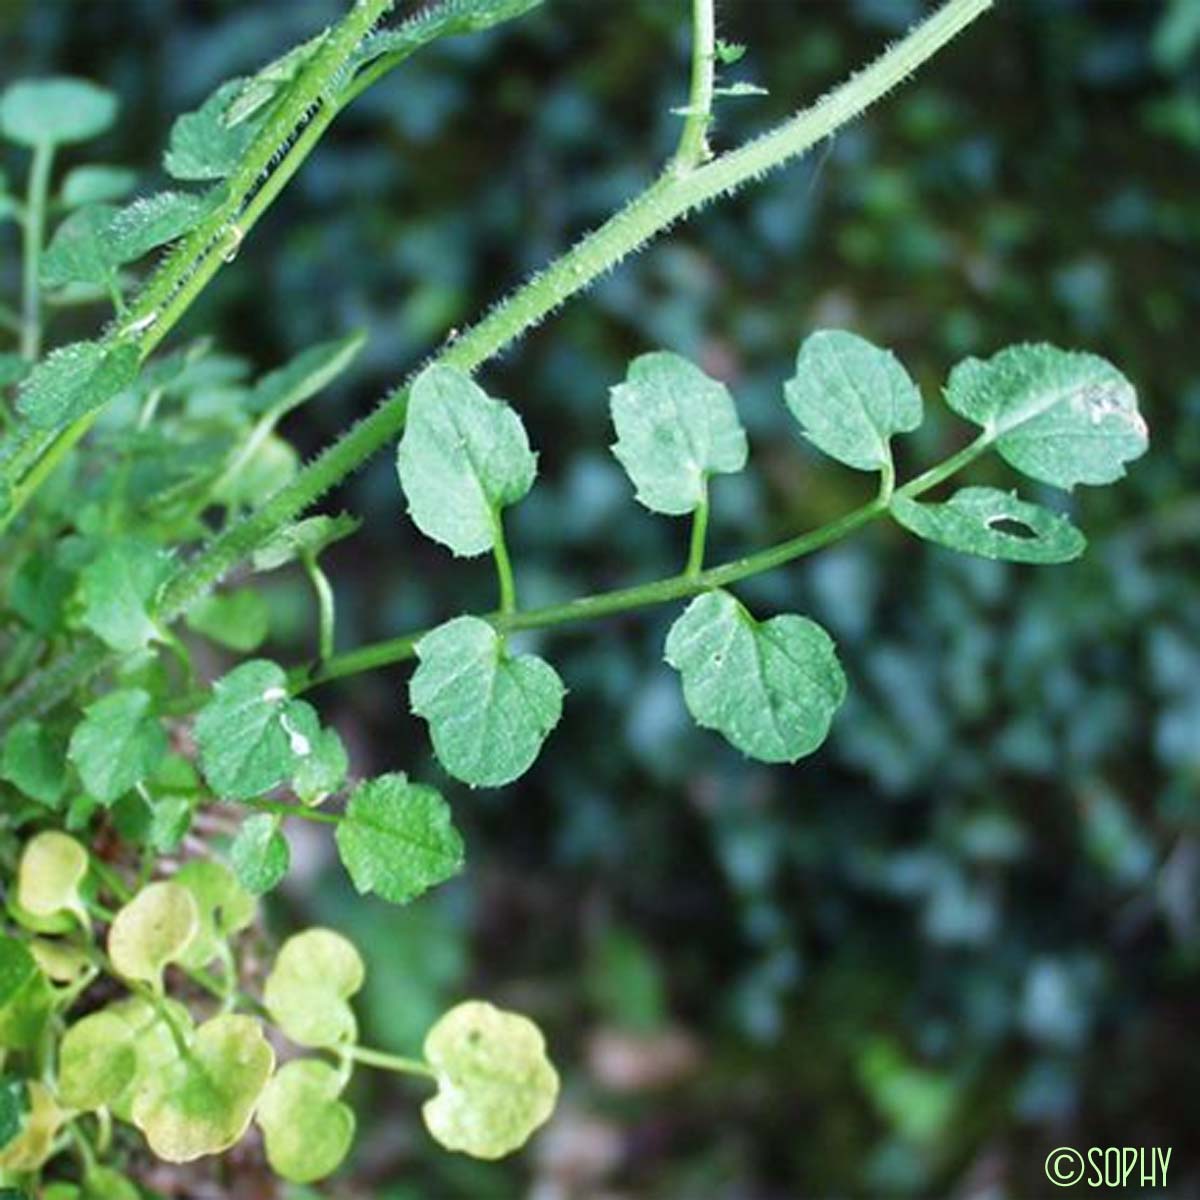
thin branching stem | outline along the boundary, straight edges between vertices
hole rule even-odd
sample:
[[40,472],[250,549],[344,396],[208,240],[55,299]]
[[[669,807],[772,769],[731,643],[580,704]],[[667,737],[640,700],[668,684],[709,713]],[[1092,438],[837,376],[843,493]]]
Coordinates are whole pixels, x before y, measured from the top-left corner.
[[[678,220],[800,156],[857,117],[912,74],[991,7],[994,0],[949,0],[868,66],[809,107],[767,133],[679,177],[668,170],[633,201],[520,288],[438,356],[436,362],[472,372]],[[254,512],[226,529],[167,582],[156,617],[167,622],[177,619],[239,562],[396,437],[404,426],[408,392],[407,383],[388,395],[372,413],[350,428]],[[0,732],[25,716],[45,711],[78,687],[110,659],[102,644],[88,639],[0,702]]]

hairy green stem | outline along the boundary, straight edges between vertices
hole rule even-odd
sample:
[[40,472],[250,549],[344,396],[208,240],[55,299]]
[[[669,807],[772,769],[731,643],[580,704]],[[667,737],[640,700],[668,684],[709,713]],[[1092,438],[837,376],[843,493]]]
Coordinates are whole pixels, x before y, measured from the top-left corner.
[[40,354],[42,330],[39,278],[51,173],[54,155],[54,144],[39,144],[34,149],[29,175],[24,217],[22,299],[22,318],[20,342],[21,355],[30,361],[36,360]]
[[678,174],[685,174],[711,157],[707,136],[710,123],[714,89],[715,59],[715,24],[713,0],[692,0],[692,23],[693,29],[690,91],[684,126],[677,151],[672,162],[672,168]]
[[[680,178],[667,172],[636,199],[509,297],[434,360],[472,372],[679,218],[808,150],[876,102],[990,7],[993,0],[951,0],[869,66],[810,107],[772,131]],[[163,616],[174,620],[240,560],[401,433],[407,409],[406,384],[387,397],[371,414],[347,431],[260,508],[223,533],[169,582],[163,596]]]
[[[872,63],[807,109],[767,133],[679,178],[668,172],[632,202],[518,290],[448,348],[435,361],[470,371],[478,367],[681,217],[797,157],[859,115],[906,78],[991,7],[993,0],[950,0]],[[241,560],[397,436],[403,427],[407,401],[407,385],[390,394],[374,411],[343,434],[258,509],[222,533],[167,583],[157,617],[168,622],[178,618]],[[44,711],[80,685],[110,658],[101,643],[88,639],[0,703],[0,731],[27,715]]]
[[[329,90],[363,38],[395,0],[360,0],[292,86],[287,100],[256,137],[236,172],[226,182],[228,198],[177,245],[140,291],[111,336],[114,341],[135,340],[143,360],[161,343],[220,269],[234,257],[245,236],[287,185],[335,118],[369,83],[403,59],[398,56],[376,65],[339,96]],[[0,517],[0,531],[7,527],[66,454],[91,428],[100,415],[98,411],[84,415],[55,436],[28,429],[21,444],[6,449],[7,470],[13,483],[11,504]],[[26,289],[29,285],[30,220],[27,216]],[[37,304],[35,261],[33,304]],[[306,120],[298,137],[294,131]],[[282,146],[287,150],[275,163]]]

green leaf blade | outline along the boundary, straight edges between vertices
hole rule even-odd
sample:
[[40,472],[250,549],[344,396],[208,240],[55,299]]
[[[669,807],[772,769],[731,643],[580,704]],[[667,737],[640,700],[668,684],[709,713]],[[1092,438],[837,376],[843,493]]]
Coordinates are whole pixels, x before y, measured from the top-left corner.
[[893,496],[892,513],[901,525],[918,536],[953,550],[995,560],[1032,564],[1061,564],[1079,558],[1086,548],[1086,538],[1068,519],[1038,505],[1020,500],[1015,494],[985,487],[970,487],[959,490],[945,503],[918,503],[902,495]]
[[404,904],[461,871],[464,855],[461,837],[452,825],[449,806],[435,789],[410,782],[402,772],[362,783],[352,795],[335,837],[339,853],[359,894],[375,893],[392,903]]
[[410,682],[411,710],[428,722],[435,751],[443,767],[454,777],[473,786],[499,787],[520,777],[534,763],[544,741],[560,719],[564,692],[562,681],[550,665],[534,655],[510,656],[503,640],[487,621],[464,615],[426,634],[415,647],[420,663]]
[[946,400],[952,410],[983,428],[1007,463],[1031,478],[1068,490],[1079,484],[1104,485],[1125,476],[1125,464],[1143,455],[1148,447],[1148,428],[1138,409],[1136,391],[1122,373],[1098,355],[1064,350],[1045,344],[1011,346],[987,360],[967,359],[954,368],[947,383]]
[[696,598],[671,628],[666,643],[666,661],[681,674],[687,707],[700,726],[720,732],[729,742],[749,756],[768,763],[793,762],[815,751],[826,739],[832,720],[846,695],[846,681],[829,634],[809,619],[789,614],[760,623],[753,619],[733,596],[717,590]]
[[83,719],[73,733],[69,743],[68,756],[78,771],[88,793],[102,804],[109,805],[151,774],[167,750],[166,736],[153,714],[151,697],[140,689],[124,689],[109,694],[87,708]]
[[818,331],[807,338],[798,352],[795,375],[785,383],[785,398],[790,411],[802,427],[805,437],[822,452],[852,468],[868,471],[881,470],[891,464],[890,440],[894,434],[910,432],[921,424],[923,413],[921,396],[911,377],[893,354],[848,331]]
[[670,352],[653,352],[632,361],[625,381],[611,390],[610,410],[617,437],[612,450],[635,485],[637,499],[650,510],[668,515],[683,515],[694,511],[705,498],[707,477],[720,473],[736,473],[744,468],[748,452],[745,434],[728,390],[687,360]]
[[86,80],[65,76],[36,80],[20,81],[9,86],[0,96],[0,133],[12,141],[31,147],[68,144],[88,140],[106,131],[116,119],[118,103],[114,94]]
[[411,388],[404,434],[397,452],[398,472],[412,518],[422,533],[464,557],[472,557],[494,548],[497,514],[526,495],[536,476],[536,461],[519,416],[505,404],[488,396],[467,374],[455,368],[434,365],[421,372]]

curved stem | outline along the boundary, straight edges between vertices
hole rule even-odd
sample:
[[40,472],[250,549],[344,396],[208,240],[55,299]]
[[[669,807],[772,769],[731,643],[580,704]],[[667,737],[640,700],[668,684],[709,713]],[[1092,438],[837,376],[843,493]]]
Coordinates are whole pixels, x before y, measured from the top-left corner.
[[[683,216],[800,155],[866,110],[989,8],[994,0],[951,0],[871,64],[812,106],[768,133],[679,178],[667,172],[637,198],[496,307],[482,322],[463,334],[434,361],[472,371],[531,329],[569,298],[578,293]],[[204,552],[167,584],[161,615],[173,620],[216,583],[232,566],[399,434],[404,425],[408,386],[401,386],[360,422],[351,428],[253,513],[217,537]]]
[[335,600],[333,591],[328,578],[313,555],[304,555],[302,561],[303,567],[310,580],[316,596],[318,608],[318,656],[320,661],[326,661],[333,656],[335,641]]
[[715,50],[715,21],[712,0],[692,0],[692,55],[690,91],[684,126],[672,166],[676,174],[684,174],[711,157],[707,135],[712,116],[711,111],[714,92]]

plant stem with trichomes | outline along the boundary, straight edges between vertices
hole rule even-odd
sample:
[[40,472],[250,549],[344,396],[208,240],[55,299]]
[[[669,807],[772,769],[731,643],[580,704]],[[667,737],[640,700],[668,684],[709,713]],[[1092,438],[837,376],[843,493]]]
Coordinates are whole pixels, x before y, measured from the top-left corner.
[[[993,0],[949,0],[868,66],[809,107],[767,133],[681,176],[668,170],[642,194],[519,289],[433,361],[472,372],[677,220],[797,157],[858,116],[906,78],[991,7]],[[157,616],[167,622],[177,619],[241,560],[396,437],[403,428],[407,402],[407,384],[390,394],[371,414],[345,432],[258,509],[217,536],[208,547],[167,581]],[[0,703],[0,731],[25,716],[42,712],[79,686],[110,658],[103,645],[90,639],[42,671]]]

